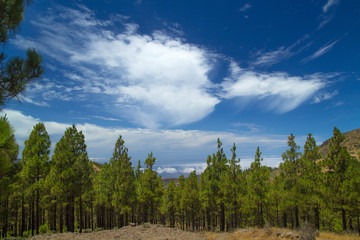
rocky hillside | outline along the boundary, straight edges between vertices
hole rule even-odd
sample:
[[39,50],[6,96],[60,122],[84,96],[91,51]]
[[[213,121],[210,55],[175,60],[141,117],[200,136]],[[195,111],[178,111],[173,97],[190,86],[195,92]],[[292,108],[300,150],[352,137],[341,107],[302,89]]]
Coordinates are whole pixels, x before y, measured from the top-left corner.
[[[351,156],[355,157],[360,161],[359,157],[360,145],[360,128],[344,133],[345,139],[342,145],[347,147],[349,152],[351,155]],[[329,139],[325,141],[320,145],[319,150],[322,157],[323,158],[325,158],[327,155],[329,150],[328,149],[330,139]]]

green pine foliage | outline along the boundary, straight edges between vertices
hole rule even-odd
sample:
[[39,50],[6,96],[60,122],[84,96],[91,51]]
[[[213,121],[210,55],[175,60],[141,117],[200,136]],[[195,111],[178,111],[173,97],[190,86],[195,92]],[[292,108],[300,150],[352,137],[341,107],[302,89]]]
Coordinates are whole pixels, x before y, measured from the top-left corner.
[[[42,59],[40,55],[33,49],[28,49],[26,53],[26,58],[14,57],[10,59],[7,59],[2,47],[0,54],[0,106],[4,104],[8,100],[17,97],[24,92],[28,84],[32,82],[35,79],[40,78],[44,70],[41,65]],[[5,0],[7,1],[0,1],[0,42],[3,47],[6,44],[8,40],[14,37],[17,29],[19,28],[20,23],[23,19],[23,15],[26,4],[31,2],[28,0],[21,0],[11,1]]]
[[63,136],[56,144],[50,159],[50,138],[43,123],[37,123],[26,141],[21,160],[17,162],[18,148],[14,136],[14,132],[6,118],[2,117],[0,121],[0,231],[1,237],[16,236],[28,236],[50,232],[79,231],[92,231],[126,226],[131,223],[139,224],[158,223],[191,231],[197,230],[225,231],[241,227],[263,227],[268,225],[292,228],[305,225],[322,230],[341,232],[348,231],[360,231],[360,162],[350,156],[346,148],[341,145],[345,136],[336,128],[330,141],[328,155],[325,159],[321,159],[319,149],[313,136],[309,133],[302,153],[295,141],[295,136],[291,134],[288,139],[288,148],[283,155],[283,161],[278,168],[270,168],[262,165],[262,152],[257,147],[254,159],[249,168],[241,169],[235,143],[231,149],[232,155],[230,160],[226,157],[220,139],[217,140],[216,152],[208,156],[206,169],[198,175],[194,170],[186,177],[182,174],[176,181],[172,179],[165,190],[161,177],[154,169],[156,159],[152,153],[148,154],[143,169],[139,160],[135,170],[122,136],[117,139],[111,159],[105,164],[95,164],[89,160],[86,149],[85,136],[74,125],[66,130]]
[[50,138],[43,123],[37,123],[34,127],[29,137],[25,142],[25,146],[22,154],[22,158],[20,163],[21,167],[21,171],[19,172],[19,176],[22,186],[26,186],[24,193],[25,197],[28,201],[27,204],[32,207],[29,210],[31,215],[32,235],[34,235],[34,229],[38,235],[39,231],[41,213],[42,209],[41,205],[41,196],[43,196],[46,190],[45,181],[49,171],[50,147],[51,143]]
[[15,140],[14,131],[7,119],[5,115],[4,117],[0,117],[0,237],[6,237],[8,233],[10,217],[10,199],[11,195],[14,190],[11,185],[14,180],[15,167],[14,163],[17,159],[19,147]]
[[248,189],[247,193],[248,195],[247,199],[249,202],[250,209],[248,209],[252,212],[251,216],[255,219],[253,221],[257,226],[262,227],[265,225],[264,212],[267,200],[267,196],[269,191],[270,179],[270,173],[267,167],[260,165],[263,160],[259,147],[257,147],[254,162],[251,163],[250,170],[248,176],[248,182],[247,180]]

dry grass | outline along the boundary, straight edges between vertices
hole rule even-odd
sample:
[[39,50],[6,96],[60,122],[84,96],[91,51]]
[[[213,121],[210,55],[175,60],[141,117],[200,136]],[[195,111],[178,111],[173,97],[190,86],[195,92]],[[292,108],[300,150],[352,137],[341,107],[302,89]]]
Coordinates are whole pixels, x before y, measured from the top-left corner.
[[360,238],[360,236],[359,235],[351,234],[353,235],[343,234],[339,234],[327,232],[321,232],[320,235],[320,237],[316,239],[320,239],[337,240],[359,240]]
[[[300,239],[295,237],[300,235],[300,231],[294,231],[289,229],[277,228],[272,228],[268,227],[263,229],[259,228],[252,228],[235,230],[233,233],[222,233],[206,232],[204,235],[210,240],[252,240],[256,239],[258,240],[262,240],[269,239],[267,240],[295,239]],[[337,233],[320,232],[320,236],[316,237],[317,240],[327,239],[328,240],[360,240],[360,235],[335,234]],[[293,235],[289,233],[293,233]]]

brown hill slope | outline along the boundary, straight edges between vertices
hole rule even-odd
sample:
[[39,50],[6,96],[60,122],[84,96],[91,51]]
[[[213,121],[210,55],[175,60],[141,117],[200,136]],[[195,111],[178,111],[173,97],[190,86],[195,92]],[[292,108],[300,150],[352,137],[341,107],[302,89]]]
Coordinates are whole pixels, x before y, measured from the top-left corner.
[[[345,139],[342,144],[342,146],[346,146],[351,156],[355,157],[360,161],[359,157],[360,145],[360,128],[344,133]],[[319,147],[319,151],[323,159],[324,158],[328,155],[329,150],[328,149],[328,148],[330,140],[329,138],[328,140],[324,141]]]

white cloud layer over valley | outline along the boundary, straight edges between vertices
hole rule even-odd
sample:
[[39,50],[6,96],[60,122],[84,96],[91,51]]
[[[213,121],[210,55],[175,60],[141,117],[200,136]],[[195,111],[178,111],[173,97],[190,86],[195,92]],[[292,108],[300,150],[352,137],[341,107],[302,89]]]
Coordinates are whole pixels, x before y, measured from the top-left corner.
[[[137,160],[144,161],[148,153],[153,152],[154,156],[158,158],[156,166],[159,173],[182,174],[186,174],[194,170],[201,172],[205,169],[207,155],[216,152],[216,141],[219,137],[223,143],[224,150],[228,157],[230,157],[230,149],[234,141],[238,147],[237,154],[242,160],[241,167],[249,167],[254,158],[251,157],[255,152],[258,145],[264,153],[264,164],[275,167],[281,162],[280,158],[271,156],[272,154],[283,151],[286,146],[287,136],[283,135],[260,135],[249,132],[248,134],[244,133],[213,131],[187,130],[153,130],[138,128],[119,128],[103,127],[92,124],[76,124],[77,129],[84,134],[90,159],[100,162],[108,161],[111,157],[116,140],[121,134],[125,141],[125,145],[129,150],[130,156],[132,156],[133,165],[136,166]],[[6,109],[1,114],[6,115],[15,130],[16,139],[22,151],[24,146],[24,142],[28,137],[34,125],[40,121],[40,119],[25,115],[18,111]],[[44,123],[52,141],[52,150],[66,129],[71,126],[70,124],[51,121],[45,121]],[[178,159],[173,158],[177,155],[182,156]],[[169,157],[173,160],[168,161]]]

